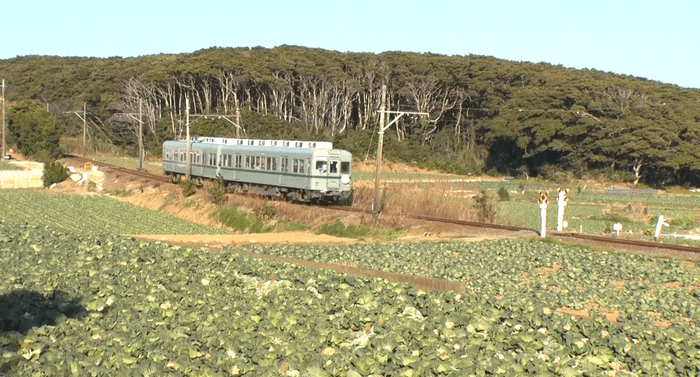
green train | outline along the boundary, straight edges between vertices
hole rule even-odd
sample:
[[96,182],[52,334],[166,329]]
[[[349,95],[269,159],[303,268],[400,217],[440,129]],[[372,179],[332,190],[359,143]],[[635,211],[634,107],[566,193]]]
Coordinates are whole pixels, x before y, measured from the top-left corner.
[[[277,197],[286,200],[309,203],[349,203],[352,197],[351,178],[352,156],[350,152],[333,148],[331,142],[243,139],[200,137],[190,140],[190,178],[200,184],[207,180],[223,178],[229,191],[239,189],[243,192],[255,193],[267,197]],[[186,140],[163,142],[163,173],[178,183],[186,174]]]

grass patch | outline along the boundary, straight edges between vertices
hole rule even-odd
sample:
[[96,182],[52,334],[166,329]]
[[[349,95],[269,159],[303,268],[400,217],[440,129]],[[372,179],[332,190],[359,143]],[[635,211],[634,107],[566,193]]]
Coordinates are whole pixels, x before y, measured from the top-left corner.
[[111,194],[111,195],[121,197],[127,197],[133,195],[133,191],[129,189],[118,189],[108,193]]
[[392,228],[389,228],[385,229],[379,229],[378,231],[374,232],[373,236],[381,240],[387,241],[391,241],[396,239],[400,237],[404,234],[404,231],[397,229]]
[[[692,214],[688,214],[686,215],[682,215],[675,218],[672,218],[670,224],[672,227],[676,227],[681,228],[687,230],[696,228],[697,224],[695,220],[695,216]],[[652,222],[655,223],[657,220],[657,218],[652,218]]]
[[278,222],[275,227],[277,232],[286,232],[301,231],[305,231],[310,229],[309,225],[301,223],[291,222],[281,221],[283,222]]
[[270,231],[265,225],[263,221],[256,217],[255,215],[240,211],[235,207],[224,207],[213,212],[212,216],[218,219],[223,224],[233,229],[238,232],[259,233],[266,233]]
[[191,200],[188,200],[186,201],[182,204],[183,209],[184,208],[188,208],[193,207],[191,206],[195,203]]
[[[87,155],[86,158],[93,160],[97,163],[94,163],[99,166],[99,162],[103,162],[115,165],[134,170],[139,168],[139,157],[113,157],[105,156]],[[145,167],[147,171],[157,173],[162,172],[162,160],[147,160],[145,163]]]
[[0,171],[12,171],[25,170],[20,166],[5,162],[6,161],[0,161]]
[[628,217],[616,214],[607,214],[609,215],[599,216],[591,216],[589,220],[607,221],[615,223],[636,223],[634,220]]
[[364,227],[360,226],[350,225],[346,226],[342,221],[336,220],[334,223],[326,224],[321,227],[317,232],[317,234],[327,234],[332,236],[348,238],[361,238],[366,236],[369,232],[369,228]]

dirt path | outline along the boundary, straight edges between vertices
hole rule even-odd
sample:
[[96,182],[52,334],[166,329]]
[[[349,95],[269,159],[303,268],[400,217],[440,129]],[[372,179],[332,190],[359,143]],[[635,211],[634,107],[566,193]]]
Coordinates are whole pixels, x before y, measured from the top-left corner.
[[[374,243],[380,242],[374,239],[362,240],[332,236],[325,234],[317,234],[305,231],[295,231],[293,232],[265,233],[245,234],[226,234],[210,235],[206,234],[190,235],[179,235],[175,234],[165,235],[132,235],[132,237],[145,240],[165,242],[176,246],[201,247],[218,249],[227,246],[269,245],[280,244],[341,244]],[[423,235],[409,235],[390,241],[393,242],[408,242],[445,241],[444,237],[425,234]],[[503,234],[493,234],[483,235],[476,236],[458,236],[450,239],[456,242],[479,242],[487,240],[503,238],[510,236]],[[520,237],[523,235],[511,235],[510,237]]]
[[213,235],[134,235],[133,237],[145,240],[166,242],[171,244],[180,246],[203,247],[220,248],[226,246],[257,245],[286,244],[352,244],[357,243],[357,239],[336,237],[324,234],[316,234],[309,232],[282,232],[280,233],[233,234]]

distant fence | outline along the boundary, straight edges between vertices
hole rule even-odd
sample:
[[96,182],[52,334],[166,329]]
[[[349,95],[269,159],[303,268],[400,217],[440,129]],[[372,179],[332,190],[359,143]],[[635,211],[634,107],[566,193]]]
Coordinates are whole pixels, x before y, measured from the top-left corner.
[[0,189],[13,188],[22,188],[43,187],[42,171],[0,171]]

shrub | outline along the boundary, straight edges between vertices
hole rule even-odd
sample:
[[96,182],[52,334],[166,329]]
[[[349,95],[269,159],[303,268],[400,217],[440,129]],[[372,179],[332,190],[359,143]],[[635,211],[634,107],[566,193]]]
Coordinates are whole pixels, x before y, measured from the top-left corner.
[[182,180],[181,184],[182,188],[182,193],[183,197],[188,197],[194,194],[195,194],[196,191],[193,183],[192,180]]
[[474,203],[473,207],[477,210],[477,214],[479,221],[491,223],[494,221],[496,213],[494,206],[491,199],[486,191],[482,189],[480,195],[473,196]]
[[509,192],[505,186],[501,186],[498,191],[498,194],[502,202],[503,201],[510,201],[510,196]]
[[345,226],[341,220],[337,220],[333,223],[324,225],[318,230],[317,234],[326,234],[338,237],[351,238],[360,238],[366,236],[369,232],[368,228],[363,227],[359,227],[351,224],[352,225]]
[[222,177],[220,175],[214,184],[209,190],[209,192],[212,202],[220,206],[224,204],[227,200],[225,183]]
[[42,179],[43,179],[43,186],[48,187],[55,183],[61,182],[65,180],[69,177],[68,171],[63,165],[56,161],[45,162]]
[[255,209],[254,212],[255,216],[259,219],[264,222],[268,221],[274,218],[275,216],[275,211],[274,207],[270,205],[266,200],[263,205]]
[[252,216],[245,212],[240,211],[234,207],[228,207],[217,210],[214,214],[221,223],[237,231],[242,232],[248,231],[250,233],[259,233],[268,231],[264,228],[264,223],[259,219]]

